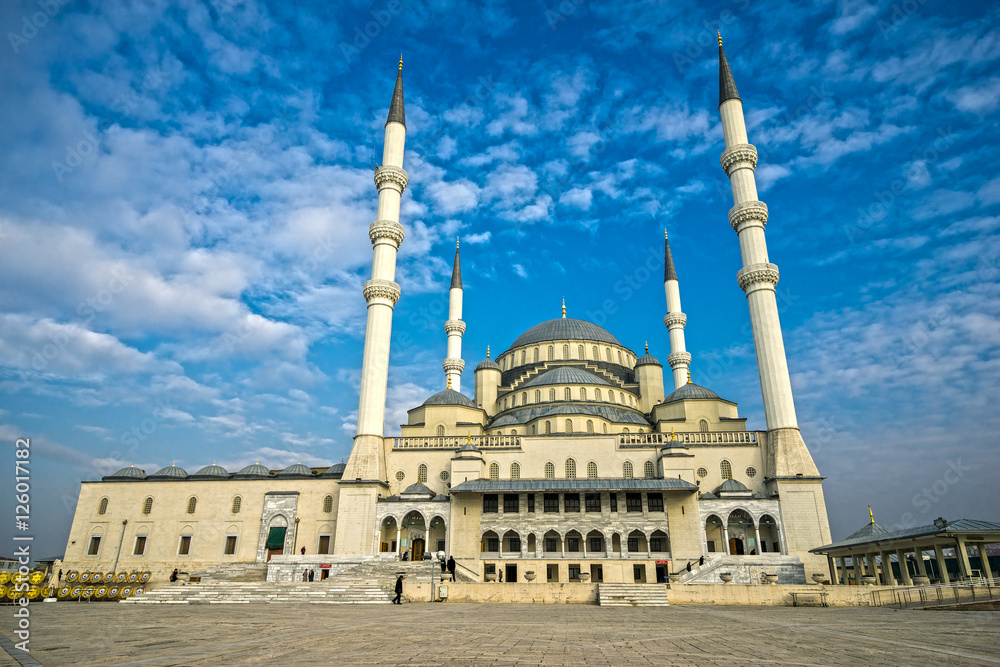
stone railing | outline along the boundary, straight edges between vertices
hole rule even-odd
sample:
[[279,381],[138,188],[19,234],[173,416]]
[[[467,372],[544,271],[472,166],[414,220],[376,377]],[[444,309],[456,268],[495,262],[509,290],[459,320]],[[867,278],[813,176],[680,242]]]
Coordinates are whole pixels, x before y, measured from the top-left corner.
[[755,445],[766,441],[766,431],[727,431],[723,432],[677,432],[673,434],[665,433],[622,433],[617,435],[618,444],[622,446],[637,446],[641,447],[660,446],[665,446],[669,444],[673,435],[679,445],[688,446],[746,444]]
[[445,436],[423,437],[407,437],[391,438],[393,445],[393,449],[441,449],[456,450],[470,442],[479,449],[516,448],[521,448],[521,436],[505,435],[488,435],[486,436]]

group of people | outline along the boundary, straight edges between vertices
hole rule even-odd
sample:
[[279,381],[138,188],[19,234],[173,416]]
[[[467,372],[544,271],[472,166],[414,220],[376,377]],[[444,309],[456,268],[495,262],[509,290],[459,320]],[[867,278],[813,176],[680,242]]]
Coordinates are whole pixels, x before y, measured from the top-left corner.
[[308,569],[303,571],[302,578],[302,582],[310,582],[314,581],[314,577],[315,573],[314,569]]
[[[447,561],[443,560],[440,561],[442,574],[450,573],[450,580],[455,583],[456,562],[453,557],[449,557]],[[404,574],[398,574],[395,586],[395,596],[392,601],[393,604],[402,604],[401,598],[403,591],[403,584]],[[405,557],[406,552],[403,553]],[[406,560],[404,557],[402,560]]]

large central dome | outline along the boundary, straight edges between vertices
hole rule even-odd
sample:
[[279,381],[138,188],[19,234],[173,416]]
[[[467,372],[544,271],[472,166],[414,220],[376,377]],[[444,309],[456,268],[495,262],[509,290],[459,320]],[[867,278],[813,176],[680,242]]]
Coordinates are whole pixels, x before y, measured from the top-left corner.
[[547,341],[564,340],[581,340],[602,342],[622,346],[620,342],[611,334],[603,328],[585,320],[566,318],[559,318],[543,322],[530,328],[519,336],[510,347],[511,349],[523,346]]

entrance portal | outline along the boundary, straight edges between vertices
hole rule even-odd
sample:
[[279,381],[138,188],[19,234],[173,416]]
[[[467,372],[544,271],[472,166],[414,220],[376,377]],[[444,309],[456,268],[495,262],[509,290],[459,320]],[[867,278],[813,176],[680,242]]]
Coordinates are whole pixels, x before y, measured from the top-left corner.
[[517,564],[507,564],[505,567],[505,575],[504,581],[508,583],[517,583]]
[[425,550],[425,540],[422,538],[417,538],[413,540],[412,557],[412,561],[418,561],[422,560]]
[[729,551],[731,555],[745,555],[744,544],[742,539],[736,538],[730,538],[729,543]]
[[656,565],[656,578],[657,582],[666,582],[668,579],[668,567],[665,565]]

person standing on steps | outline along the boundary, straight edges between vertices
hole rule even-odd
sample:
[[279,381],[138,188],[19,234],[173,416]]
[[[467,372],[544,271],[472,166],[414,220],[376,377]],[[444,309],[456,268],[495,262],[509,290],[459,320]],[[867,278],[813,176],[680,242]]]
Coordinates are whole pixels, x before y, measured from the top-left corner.
[[314,569],[310,569],[309,572],[308,579],[309,583],[314,581]]
[[456,568],[456,562],[453,557],[449,557],[447,564],[447,569],[450,574],[450,580],[455,583],[456,580],[455,574]]
[[393,604],[401,604],[401,597],[403,590],[403,575],[399,575],[395,584],[395,591],[396,595],[394,599],[392,600]]

